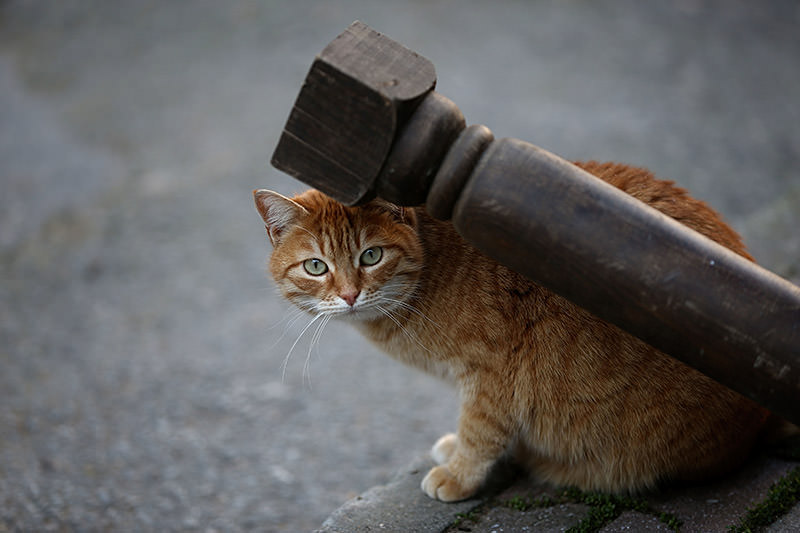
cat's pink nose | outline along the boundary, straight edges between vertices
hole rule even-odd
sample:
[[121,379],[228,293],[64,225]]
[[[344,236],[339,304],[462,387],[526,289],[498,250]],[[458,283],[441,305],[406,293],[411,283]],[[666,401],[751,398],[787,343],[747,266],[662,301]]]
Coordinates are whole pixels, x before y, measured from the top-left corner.
[[340,294],[340,296],[348,305],[352,307],[360,294],[360,291],[353,291],[349,292]]

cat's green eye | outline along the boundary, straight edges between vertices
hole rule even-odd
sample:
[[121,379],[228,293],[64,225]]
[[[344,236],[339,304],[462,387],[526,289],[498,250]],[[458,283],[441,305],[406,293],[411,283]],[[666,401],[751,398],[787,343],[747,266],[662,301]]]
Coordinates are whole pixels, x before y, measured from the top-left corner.
[[367,266],[371,266],[377,264],[380,260],[382,256],[382,248],[378,247],[373,247],[368,249],[363,252],[360,258],[360,264]]
[[328,267],[326,263],[318,259],[315,258],[304,261],[303,265],[306,272],[314,276],[320,276],[328,271]]

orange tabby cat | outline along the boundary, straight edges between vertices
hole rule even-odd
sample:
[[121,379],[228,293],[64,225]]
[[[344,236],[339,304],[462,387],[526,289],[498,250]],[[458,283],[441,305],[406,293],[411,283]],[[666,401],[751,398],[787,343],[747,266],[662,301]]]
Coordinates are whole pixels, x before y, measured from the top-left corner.
[[[649,488],[664,480],[696,480],[723,473],[742,462],[770,413],[750,401],[481,254],[460,238],[450,223],[434,220],[421,208],[403,209],[378,200],[360,207],[346,207],[312,189],[291,200],[269,190],[254,191],[257,207],[264,220],[274,249],[269,269],[285,297],[313,315],[333,315],[353,321],[367,337],[395,358],[454,382],[460,388],[462,405],[457,434],[443,435],[431,452],[438,465],[423,479],[422,488],[430,497],[452,502],[472,496],[481,486],[492,466],[508,453],[542,479],[587,490],[626,492]],[[648,171],[617,164],[587,163],[578,166],[749,259],[740,238],[712,210],[669,182],[656,180]]]

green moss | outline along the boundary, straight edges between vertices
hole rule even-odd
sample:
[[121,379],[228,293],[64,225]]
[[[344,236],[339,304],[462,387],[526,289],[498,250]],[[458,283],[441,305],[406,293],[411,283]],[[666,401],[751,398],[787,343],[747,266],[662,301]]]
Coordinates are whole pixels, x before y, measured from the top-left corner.
[[502,502],[503,506],[514,510],[521,511],[526,511],[531,508],[529,501],[527,499],[520,496],[515,496],[507,501]]
[[549,495],[546,494],[534,499],[529,497],[515,496],[511,499],[500,502],[505,507],[522,512],[538,508],[547,508],[559,503],[551,498]]
[[486,505],[481,505],[468,512],[464,513],[456,513],[454,522],[450,525],[450,529],[457,528],[462,525],[465,521],[469,521],[473,523],[476,523],[485,510]]
[[567,530],[571,533],[587,533],[597,531],[620,516],[625,511],[634,511],[654,516],[674,531],[678,531],[682,523],[680,519],[668,513],[659,512],[652,509],[646,500],[595,492],[584,492],[574,488],[568,488],[560,491],[554,497],[547,495],[543,495],[536,498],[517,496],[501,502],[502,506],[520,511],[527,511],[531,509],[548,507],[565,503],[577,503],[586,505],[590,508],[586,515],[578,524]]
[[597,531],[618,517],[622,511],[617,508],[614,503],[608,503],[592,507],[587,514],[577,525],[567,529],[567,533],[591,533]]
[[679,531],[682,521],[673,514],[664,512],[660,512],[657,516],[661,522],[674,531]]
[[571,489],[567,493],[572,501],[590,506],[589,513],[576,525],[566,531],[570,533],[588,533],[597,531],[620,516],[625,511],[630,510],[653,515],[647,502],[643,500],[595,492],[585,493]]
[[793,508],[800,500],[800,465],[792,470],[772,485],[765,500],[750,508],[739,524],[729,527],[729,531],[735,533],[753,533],[761,531]]

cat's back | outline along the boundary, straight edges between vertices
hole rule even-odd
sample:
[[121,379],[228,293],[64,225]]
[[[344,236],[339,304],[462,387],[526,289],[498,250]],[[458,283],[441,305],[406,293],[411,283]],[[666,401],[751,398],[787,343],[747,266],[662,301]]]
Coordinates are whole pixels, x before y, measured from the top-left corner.
[[581,168],[692,229],[700,233],[742,256],[752,261],[752,257],[748,254],[740,236],[725,223],[719,214],[707,204],[690,196],[687,190],[677,186],[671,181],[656,179],[652,172],[646,169],[610,162],[587,161],[574,163]]

